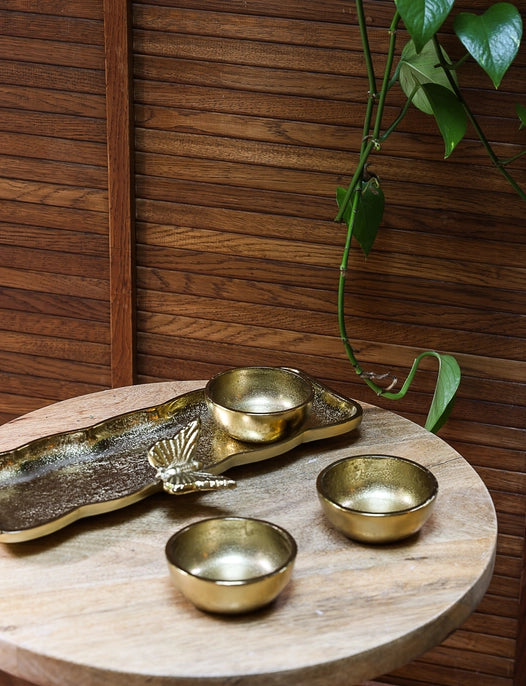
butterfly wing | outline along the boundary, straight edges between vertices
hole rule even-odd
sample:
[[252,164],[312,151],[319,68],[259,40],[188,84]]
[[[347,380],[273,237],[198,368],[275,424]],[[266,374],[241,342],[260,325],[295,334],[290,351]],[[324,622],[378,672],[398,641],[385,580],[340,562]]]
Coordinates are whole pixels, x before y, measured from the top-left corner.
[[189,464],[191,462],[196,450],[201,428],[201,423],[199,418],[189,423],[174,436],[176,459],[177,463]]
[[199,418],[189,423],[171,438],[158,440],[148,451],[148,460],[152,466],[158,469],[163,468],[175,467],[177,465],[190,464],[195,453],[200,432],[200,420]]
[[157,476],[163,483],[163,489],[172,494],[178,494],[197,491],[213,490],[236,487],[236,481],[223,476],[217,476],[200,470],[200,463],[193,459],[195,454],[200,433],[200,419],[191,422],[184,427],[172,438],[159,440],[148,450],[148,459],[151,465],[157,469]]

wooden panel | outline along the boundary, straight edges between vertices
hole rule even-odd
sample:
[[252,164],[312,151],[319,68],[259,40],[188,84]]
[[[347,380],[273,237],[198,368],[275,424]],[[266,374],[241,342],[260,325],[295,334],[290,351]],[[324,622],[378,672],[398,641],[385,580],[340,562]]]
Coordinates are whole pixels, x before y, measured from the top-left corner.
[[[353,4],[336,0],[322,4],[301,0],[222,3],[215,0],[156,0],[134,3],[134,44],[137,218],[137,363],[140,382],[173,378],[205,378],[231,365],[286,364],[302,367],[351,396],[375,402],[345,361],[336,323],[336,291],[344,231],[333,223],[335,186],[350,180],[362,134],[361,119],[367,94]],[[423,347],[450,351],[458,357],[464,376],[453,415],[441,434],[472,462],[492,491],[499,519],[500,533],[495,575],[489,592],[466,626],[420,660],[377,681],[405,686],[512,685],[522,629],[519,612],[526,507],[524,442],[526,394],[524,205],[491,166],[472,132],[446,163],[441,139],[430,119],[412,111],[374,160],[373,170],[381,176],[388,204],[383,229],[367,262],[357,251],[351,257],[348,290],[348,327],[365,367],[402,376]],[[510,158],[526,140],[515,122],[514,104],[525,90],[526,56],[524,49],[497,95],[474,64],[467,67],[468,98],[499,155]],[[377,401],[423,424],[433,385],[434,367],[430,363],[418,375],[414,392],[397,406]],[[377,0],[366,5],[377,59],[382,60],[392,3]],[[397,115],[401,99],[396,93],[387,110],[388,119]],[[515,164],[520,183],[526,183],[526,159]],[[484,2],[461,3],[461,9],[483,10]]]
[[134,220],[133,157],[131,71],[131,9],[127,0],[103,0],[104,16],[107,96],[106,101],[109,192],[110,197],[109,224],[110,292],[111,314],[110,322],[111,334],[111,358],[112,386],[131,385],[135,379],[135,294],[134,277],[135,263]]
[[0,40],[0,260],[0,377],[3,383],[0,398],[0,421],[4,421],[52,402],[107,387],[110,382],[108,211],[105,92],[102,1],[80,0],[69,3],[6,0],[0,10],[2,33]]

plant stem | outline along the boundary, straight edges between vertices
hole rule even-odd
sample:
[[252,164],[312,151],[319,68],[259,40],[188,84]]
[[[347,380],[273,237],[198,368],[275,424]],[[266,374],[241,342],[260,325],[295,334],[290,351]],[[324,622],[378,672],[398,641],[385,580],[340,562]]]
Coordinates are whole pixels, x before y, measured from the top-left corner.
[[357,187],[361,179],[370,154],[374,148],[379,145],[379,137],[386,96],[390,86],[389,79],[393,64],[396,42],[396,28],[400,20],[400,15],[396,11],[389,29],[390,39],[386,65],[376,113],[375,124],[372,136],[369,136],[375,100],[377,96],[376,91],[376,79],[373,66],[362,0],[356,0],[357,13],[369,84],[369,94],[364,122],[363,133],[359,163],[335,218],[336,223],[341,221],[349,203],[353,192]]
[[414,89],[406,101],[400,113],[396,118],[380,137],[379,140],[382,142],[387,139],[389,135],[393,132],[404,117],[412,103],[414,97],[420,88],[420,85],[416,85]]
[[466,113],[490,159],[497,168],[518,194],[522,200],[526,201],[526,193],[519,185],[505,167],[505,165],[497,156],[466,101],[465,100],[451,73],[450,67],[445,58],[438,38],[435,33],[433,37],[433,41],[440,65],[443,69],[456,96],[463,106]]
[[526,155],[526,150],[522,150],[522,151],[518,153],[510,158],[506,160],[501,160],[501,164],[504,166],[512,163],[518,159]]
[[386,96],[389,89],[390,81],[389,81],[393,63],[396,44],[396,36],[397,26],[400,20],[400,16],[397,10],[393,17],[389,30],[390,39],[386,64],[384,72],[384,76],[380,93],[373,135],[373,139],[378,140],[379,137],[385,102]]
[[373,140],[368,140],[364,149],[361,153],[359,162],[339,209],[338,213],[334,221],[337,222],[341,221],[349,203],[351,196],[358,186],[362,178],[362,175],[370,153],[373,148]]
[[352,178],[338,212],[335,218],[335,222],[341,222],[350,201],[352,195],[360,182],[371,151],[373,147],[373,141],[369,138],[369,134],[376,97],[376,80],[370,47],[363,4],[362,0],[356,0],[356,7],[360,34],[366,66],[368,78],[369,88],[367,104],[362,132],[362,140],[360,148],[360,157],[358,165]]
[[360,190],[355,190],[352,200],[351,211],[351,217],[348,224],[348,229],[340,269],[340,273],[338,289],[338,320],[341,338],[345,351],[350,362],[358,375],[362,377],[366,384],[374,391],[380,395],[382,389],[375,384],[372,380],[363,375],[363,371],[355,356],[353,347],[351,345],[347,336],[345,320],[345,309],[344,304],[347,267],[352,238],[353,229],[358,203]]
[[371,52],[368,38],[368,34],[362,0],[355,0],[359,27],[361,39],[366,66],[369,83],[369,92],[374,98],[376,95],[376,79],[373,65]]
[[371,152],[378,146],[378,142],[386,95],[390,85],[389,79],[393,63],[396,40],[396,28],[400,18],[396,11],[390,26],[390,40],[389,47],[376,116],[373,134],[369,135],[376,96],[376,81],[369,43],[362,0],[356,0],[356,5],[362,43],[367,68],[369,84],[369,96],[364,121],[363,135],[358,166],[348,187],[335,221],[341,221],[351,201],[351,207],[345,244],[341,263],[338,290],[338,321],[341,338],[348,358],[356,372],[375,393],[388,397],[397,398],[399,394],[386,392],[364,373],[356,358],[353,348],[348,339],[345,321],[345,290],[347,269],[354,225],[360,197],[363,174]]

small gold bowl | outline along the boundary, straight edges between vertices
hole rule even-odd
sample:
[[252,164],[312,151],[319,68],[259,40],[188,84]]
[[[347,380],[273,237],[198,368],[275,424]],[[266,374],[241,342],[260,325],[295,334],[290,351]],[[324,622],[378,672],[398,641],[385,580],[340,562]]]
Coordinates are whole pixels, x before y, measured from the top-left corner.
[[166,546],[166,554],[171,578],[175,586],[199,609],[214,613],[238,614],[249,612],[269,604],[280,594],[290,580],[297,551],[296,542],[288,532],[275,524],[263,520],[241,517],[228,516],[201,520],[182,529],[170,538]]
[[386,543],[404,539],[419,531],[430,515],[435,502],[438,490],[437,480],[429,469],[413,461],[400,457],[384,455],[359,455],[338,460],[322,470],[318,476],[316,486],[322,509],[332,524],[349,538],[368,543]]
[[246,442],[272,442],[286,438],[295,432],[305,421],[311,409],[314,395],[314,391],[311,383],[295,371],[278,367],[239,367],[222,372],[210,379],[205,388],[205,396],[208,407],[215,421],[233,438]]

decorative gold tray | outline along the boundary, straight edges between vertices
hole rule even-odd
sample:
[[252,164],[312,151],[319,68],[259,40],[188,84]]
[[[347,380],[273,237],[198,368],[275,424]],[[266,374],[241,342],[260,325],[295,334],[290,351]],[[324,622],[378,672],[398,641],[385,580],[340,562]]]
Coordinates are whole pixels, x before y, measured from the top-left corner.
[[[84,429],[65,432],[38,439],[12,450],[0,453],[0,542],[11,543],[33,539],[54,532],[80,518],[122,508],[163,489],[175,493],[235,486],[235,482],[219,475],[232,467],[263,460],[285,453],[301,443],[328,438],[346,433],[358,427],[362,418],[362,409],[359,404],[336,393],[300,371],[314,386],[314,398],[311,413],[305,424],[292,436],[274,443],[262,444],[244,443],[231,438],[216,425],[208,411],[203,388],[181,395],[158,406],[125,413]],[[178,460],[170,462],[175,451]]]

